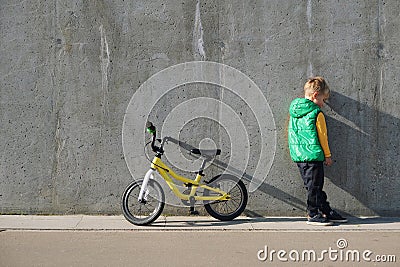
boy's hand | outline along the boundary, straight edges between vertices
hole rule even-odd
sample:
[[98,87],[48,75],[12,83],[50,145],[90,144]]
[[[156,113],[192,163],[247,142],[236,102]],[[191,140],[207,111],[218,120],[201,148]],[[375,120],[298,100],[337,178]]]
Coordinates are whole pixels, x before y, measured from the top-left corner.
[[330,157],[326,158],[325,157],[325,162],[324,162],[326,166],[331,166],[333,163],[332,158]]

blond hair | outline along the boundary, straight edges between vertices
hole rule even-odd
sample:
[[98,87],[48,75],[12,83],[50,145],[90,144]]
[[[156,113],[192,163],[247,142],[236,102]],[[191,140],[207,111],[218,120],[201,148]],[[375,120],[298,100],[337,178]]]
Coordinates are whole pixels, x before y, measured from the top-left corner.
[[309,78],[307,81],[304,86],[304,90],[305,96],[311,96],[313,93],[318,92],[322,94],[328,98],[330,94],[330,90],[328,85],[323,77],[319,76],[315,76],[317,77]]

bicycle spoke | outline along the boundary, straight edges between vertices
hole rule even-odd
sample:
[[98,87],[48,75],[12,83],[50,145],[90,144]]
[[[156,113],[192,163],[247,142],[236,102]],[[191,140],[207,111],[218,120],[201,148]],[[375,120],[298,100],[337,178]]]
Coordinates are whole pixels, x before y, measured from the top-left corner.
[[156,181],[149,181],[147,189],[144,196],[144,201],[138,201],[138,197],[140,193],[141,187],[141,183],[135,182],[130,185],[126,190],[125,195],[123,199],[123,211],[126,218],[131,222],[138,225],[142,225],[150,223],[154,221],[161,213],[164,206],[164,195],[160,186]]
[[[215,178],[213,183],[211,183],[211,187],[216,187],[223,191],[227,192],[230,196],[230,198],[226,200],[210,201],[206,202],[205,208],[210,215],[218,219],[223,220],[231,220],[235,218],[241,214],[245,208],[247,201],[247,192],[245,187],[243,183],[235,177],[230,175],[223,175]],[[206,195],[213,196],[220,196],[222,195],[210,190],[205,191]]]

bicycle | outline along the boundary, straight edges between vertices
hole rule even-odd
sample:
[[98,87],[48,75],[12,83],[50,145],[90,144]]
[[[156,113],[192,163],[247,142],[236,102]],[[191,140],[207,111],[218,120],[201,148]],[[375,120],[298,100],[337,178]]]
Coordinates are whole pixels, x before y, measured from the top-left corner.
[[[208,214],[217,219],[223,221],[229,221],[234,219],[242,213],[247,205],[248,197],[247,189],[242,181],[234,175],[226,174],[221,174],[214,177],[210,180],[203,183],[201,181],[204,175],[204,169],[208,161],[221,154],[221,149],[205,150],[194,148],[190,149],[190,153],[202,158],[203,160],[201,166],[197,172],[195,179],[190,179],[177,174],[160,159],[164,153],[164,146],[167,142],[171,141],[179,145],[179,141],[171,137],[165,137],[161,140],[156,138],[156,127],[149,121],[146,126],[146,130],[152,135],[151,148],[155,155],[151,162],[151,166],[143,178],[128,185],[123,194],[122,199],[122,208],[124,217],[131,223],[137,225],[148,225],[155,221],[161,214],[164,208],[165,202],[165,195],[161,186],[154,178],[154,172],[158,172],[176,197],[180,198],[182,202],[190,204],[190,214],[198,214],[194,207],[197,200],[202,202]],[[174,181],[175,180],[182,182],[188,188],[183,192],[180,191]],[[202,194],[198,191],[199,187],[203,189]],[[160,142],[160,146],[156,146],[155,141]]]

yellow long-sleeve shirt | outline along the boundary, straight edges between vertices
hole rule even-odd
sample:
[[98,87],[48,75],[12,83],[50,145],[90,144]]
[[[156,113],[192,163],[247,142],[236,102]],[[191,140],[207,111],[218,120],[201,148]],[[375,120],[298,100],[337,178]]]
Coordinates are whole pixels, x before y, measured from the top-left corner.
[[322,112],[320,112],[317,117],[316,124],[317,132],[319,141],[324,152],[325,158],[327,158],[331,157],[331,154],[328,143],[328,139],[326,123],[325,118]]

